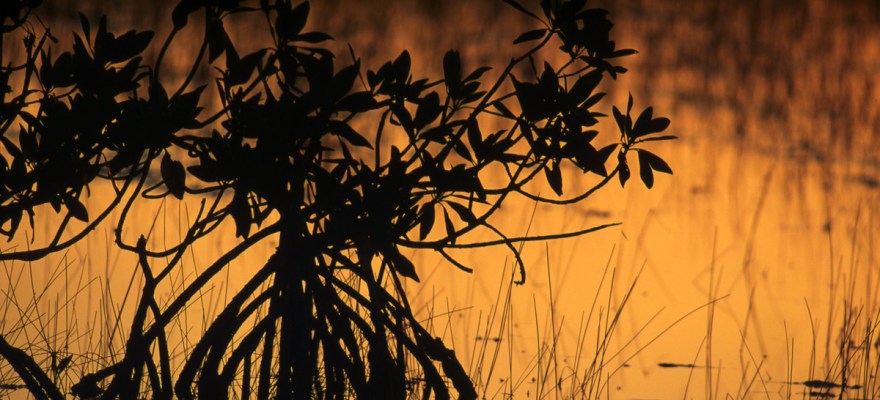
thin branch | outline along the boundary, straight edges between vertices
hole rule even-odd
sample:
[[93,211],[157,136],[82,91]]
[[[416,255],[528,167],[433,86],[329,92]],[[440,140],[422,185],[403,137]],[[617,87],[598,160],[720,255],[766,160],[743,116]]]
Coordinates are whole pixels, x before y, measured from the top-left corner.
[[517,187],[515,191],[532,200],[555,205],[565,205],[577,203],[587,198],[604,186],[619,172],[619,165],[615,169],[594,186],[583,193],[575,197],[567,199],[552,199],[543,197],[526,192]]
[[[27,261],[36,261],[48,255],[65,249],[77,243],[96,228],[116,207],[121,201],[133,180],[127,179],[122,189],[116,196],[112,202],[107,206],[101,214],[81,231],[64,242],[37,249],[16,252],[0,253],[0,261],[14,260]],[[136,196],[137,192],[135,192],[132,197]]]
[[516,237],[490,241],[467,243],[448,243],[430,242],[430,243],[405,240],[398,241],[399,244],[409,248],[428,249],[469,249],[480,248],[526,242],[543,241],[571,238],[580,236],[602,230],[608,228],[621,225],[621,223],[617,222],[597,226],[577,231],[555,234],[532,236]]

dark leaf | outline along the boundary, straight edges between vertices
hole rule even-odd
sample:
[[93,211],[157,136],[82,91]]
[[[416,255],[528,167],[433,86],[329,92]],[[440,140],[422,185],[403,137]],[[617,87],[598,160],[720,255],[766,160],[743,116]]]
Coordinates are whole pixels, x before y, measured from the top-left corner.
[[209,56],[209,62],[213,63],[219,56],[223,54],[227,47],[229,40],[228,36],[223,26],[222,20],[216,19],[209,22],[207,26],[206,39],[208,44]]
[[616,149],[617,145],[616,142],[615,144],[611,144],[604,147],[597,152],[597,158],[603,163],[605,163],[612,152]]
[[408,109],[399,104],[394,104],[391,106],[391,110],[398,123],[408,132],[412,131],[414,127],[413,121]]
[[635,138],[644,135],[647,127],[653,119],[653,107],[647,107],[639,116],[636,120],[633,126],[632,133],[632,137]]
[[482,182],[477,173],[475,173],[472,181],[473,187],[472,191],[477,197],[477,201],[481,203],[486,204],[487,197],[487,193],[485,188],[482,183]]
[[164,107],[168,103],[169,99],[167,93],[165,89],[160,82],[156,81],[151,83],[148,90],[149,96],[149,100],[152,104],[156,104],[160,107]]
[[669,165],[663,160],[659,157],[652,153],[642,149],[638,149],[640,163],[644,162],[648,164],[653,170],[664,173],[671,174],[673,173]]
[[607,11],[600,9],[595,9],[591,10],[581,11],[586,4],[587,0],[570,0],[566,1],[557,2],[559,14],[556,16],[559,18],[571,18],[572,15],[576,18],[580,18],[594,10],[601,12],[607,13]]
[[639,165],[640,173],[640,177],[643,182],[648,189],[652,189],[654,182],[653,172],[648,161],[645,158],[645,152],[638,151]]
[[480,82],[478,81],[471,81],[466,84],[461,88],[460,97],[464,99],[465,103],[473,102],[481,97],[484,92],[477,92],[478,88],[479,90]]
[[186,175],[185,170],[181,162],[172,160],[167,152],[166,152],[161,161],[160,168],[161,175],[170,193],[178,199],[182,199],[186,188],[185,181]]
[[493,146],[497,144],[501,138],[501,136],[507,131],[503,130],[502,130],[495,132],[488,135],[483,141],[484,145],[489,146]]
[[[174,128],[187,127],[198,125],[198,121],[196,120],[202,109],[199,105],[200,96],[206,86],[201,86],[189,92],[180,95],[170,100],[169,108],[171,119],[180,125]],[[167,141],[162,144],[163,148],[167,146]]]
[[548,182],[551,187],[557,195],[561,196],[563,193],[562,185],[563,187],[561,172],[558,162],[553,162],[549,169],[546,165],[544,168],[545,175]]
[[582,132],[582,134],[583,140],[589,143],[591,142],[598,136],[599,132],[595,130],[587,130]]
[[54,372],[58,372],[59,373],[64,371],[69,365],[72,360],[72,356],[67,356],[59,360],[57,364],[53,369]]
[[480,129],[479,124],[476,118],[469,119],[467,130],[467,135],[470,145],[478,159],[481,158],[483,153],[484,153],[483,148],[482,133]]
[[91,36],[90,31],[90,25],[86,17],[81,13],[79,13],[79,17],[80,19],[81,25],[84,35],[86,38],[86,40],[89,40]]
[[557,73],[549,63],[550,62],[544,61],[544,70],[541,75],[539,79],[540,84],[544,90],[553,91],[559,86],[559,78]]
[[633,49],[621,49],[613,52],[611,55],[606,57],[607,58],[614,58],[633,55],[638,53],[639,52]]
[[194,112],[198,106],[201,94],[207,86],[203,85],[189,92],[183,93],[171,100],[170,108],[175,111],[180,113],[189,114]]
[[544,91],[540,85],[520,82],[513,78],[513,82],[517,99],[520,103],[520,107],[524,116],[531,121],[538,121],[547,118],[553,114],[553,109],[548,102]]
[[[107,28],[107,20],[106,15],[103,15],[99,20],[99,25],[98,30],[96,36],[96,41],[98,37],[102,37],[105,41],[108,35]],[[196,0],[197,3],[200,0]]]
[[431,92],[422,99],[421,100],[415,115],[414,124],[416,129],[420,130],[438,118],[442,111],[439,96],[436,92]]
[[653,137],[641,139],[640,138],[639,142],[662,141],[678,139],[678,137],[677,136],[669,135],[664,135],[666,136]]
[[619,168],[619,180],[621,184],[622,187],[625,187],[625,183],[629,180],[631,174],[630,171],[629,167],[626,165],[621,165]]
[[246,83],[250,78],[257,66],[260,64],[265,53],[265,49],[254,52],[247,55],[239,60],[235,60],[236,57],[229,57],[234,53],[234,49],[230,43],[227,49],[227,61],[228,71],[227,84],[231,86]]
[[448,142],[448,138],[452,135],[452,128],[448,124],[445,124],[430,128],[424,131],[419,134],[419,138],[423,140],[444,144]]
[[30,188],[33,182],[33,179],[28,179],[27,172],[27,167],[23,158],[16,158],[11,162],[11,167],[8,174],[6,174],[4,184],[14,192]]
[[296,41],[301,41],[309,43],[318,43],[329,40],[334,40],[331,36],[325,33],[316,31],[314,32],[309,32],[301,34],[296,36]]
[[[12,157],[14,159],[22,159],[23,163],[23,155],[20,149],[9,139],[4,135],[0,135],[0,140],[4,145],[6,149]],[[25,131],[24,127],[20,125],[20,136]]]
[[[47,51],[41,51],[40,55],[42,64],[39,70],[39,75],[40,79],[46,87],[50,87],[55,86],[55,69],[51,64],[51,48]],[[2,76],[4,77],[4,82],[3,84],[4,88],[7,86],[5,81],[7,81],[10,74],[6,73]]]
[[[472,103],[477,101],[481,99],[486,93],[486,91],[477,91],[479,92],[474,92],[464,97],[463,102],[465,104]],[[475,82],[470,82],[473,83],[477,83]]]
[[463,158],[468,161],[473,162],[473,159],[468,149],[461,140],[461,139],[455,136],[450,136],[450,141],[454,151]]
[[[344,159],[347,162],[343,163],[340,163],[340,167],[343,167],[343,171],[346,167],[346,165],[351,166],[356,164],[353,157],[345,143],[340,143]],[[341,178],[337,179],[341,181]]]
[[461,204],[449,201],[451,202],[446,203],[457,213],[461,220],[470,225],[477,223],[477,219],[473,213],[470,209]]
[[[23,214],[19,212],[9,217],[10,224],[10,228],[6,233],[8,237],[7,241],[11,241],[13,239],[23,217]],[[0,229],[5,222],[5,221],[0,220]]]
[[86,49],[85,41],[83,39],[80,35],[75,33],[74,35],[73,53],[77,56],[77,60],[86,61],[87,59],[91,59],[91,55],[89,55]]
[[[334,61],[332,57],[313,57],[304,55],[297,58],[301,63],[304,70],[304,74],[308,82],[310,97],[315,97],[321,99],[327,99],[331,96],[330,87],[333,81]],[[289,76],[297,76],[299,73],[293,73]]]
[[619,171],[618,173],[620,182],[622,187],[625,187],[625,183],[630,179],[631,173],[626,161],[625,155],[622,151],[618,153],[618,167]]
[[355,63],[346,67],[341,70],[334,76],[332,81],[334,93],[334,100],[339,99],[350,92],[360,71],[360,62],[355,62]]
[[601,99],[605,97],[606,93],[600,92],[599,92],[588,98],[581,106],[582,107],[586,109],[588,109],[599,102]]
[[608,154],[600,154],[590,143],[583,143],[577,145],[573,150],[575,164],[586,171],[592,172],[600,176],[607,176],[607,172],[605,168],[605,161],[607,160]]
[[499,99],[494,102],[490,104],[495,107],[497,109],[506,117],[510,119],[516,119],[516,115],[511,112]]
[[65,198],[64,204],[68,210],[70,216],[88,224],[89,220],[88,212],[86,208],[79,200],[74,198],[72,196]]
[[616,106],[612,106],[612,113],[614,118],[621,133],[627,134],[630,130],[626,123],[627,121],[626,117],[618,110]]
[[450,96],[454,98],[458,98],[462,80],[460,55],[457,51],[451,50],[444,55],[443,63],[444,77]]
[[19,113],[19,117],[20,117],[30,126],[37,126],[41,125],[41,122],[33,115],[26,111],[22,111]]
[[136,82],[149,75],[147,72],[141,72],[136,78],[142,57],[134,57],[127,62],[123,67],[118,69],[116,75],[114,84],[109,84],[114,88],[117,93],[136,89],[140,85]]
[[[35,159],[38,149],[38,145],[36,137],[36,133],[29,133],[25,130],[23,126],[20,126],[19,140],[21,148],[21,152],[25,155],[25,157],[32,160]],[[9,147],[7,144],[7,148]]]
[[540,21],[541,20],[538,16],[531,12],[514,0],[502,0],[506,3],[510,5],[521,12],[531,17]]
[[29,221],[29,225],[32,230],[34,227],[34,218],[35,214],[33,210],[32,209],[29,209],[25,210],[28,215]]
[[523,33],[513,41],[513,44],[517,44],[525,42],[537,40],[542,38],[547,34],[547,29],[534,29],[536,30],[531,30]]
[[398,82],[406,82],[409,77],[411,65],[411,58],[409,52],[405,49],[395,60],[391,65],[389,71],[390,77]]
[[344,122],[335,120],[327,121],[327,130],[331,133],[343,138],[354,146],[365,147],[372,149],[370,142],[357,132],[348,124]]
[[174,30],[181,30],[187,23],[188,15],[202,7],[204,3],[204,0],[182,0],[177,5],[172,12],[172,19]]
[[576,82],[569,91],[568,96],[569,103],[574,106],[578,106],[588,98],[602,80],[602,71],[594,70],[589,73],[580,76]]
[[147,47],[154,36],[154,32],[150,31],[140,32],[136,32],[132,30],[125,33],[117,38],[109,50],[108,58],[110,62],[117,63],[130,59],[142,53]]
[[203,182],[216,182],[221,180],[224,178],[221,174],[219,166],[216,162],[207,163],[204,161],[200,164],[187,167],[188,172]]
[[375,89],[376,86],[381,82],[383,78],[375,72],[371,70],[368,70],[366,74],[367,82],[371,90]]
[[421,210],[422,212],[419,218],[420,222],[419,236],[420,240],[424,240],[430,232],[433,226],[435,218],[434,203],[427,203],[422,206]]
[[392,245],[384,254],[388,259],[389,264],[393,267],[394,270],[402,276],[412,279],[417,282],[419,282],[419,278],[414,267],[413,263],[399,252],[396,247]]
[[483,66],[483,67],[478,68],[472,72],[466,77],[464,78],[464,82],[467,82],[477,80],[486,72],[492,69],[492,68],[487,66]]
[[408,83],[404,86],[406,90],[403,93],[407,99],[417,99],[421,94],[428,86],[428,78],[424,78]]
[[308,1],[304,1],[291,10],[279,4],[279,8],[275,28],[276,33],[282,41],[289,41],[301,32],[305,25],[310,11],[310,5]]
[[670,124],[670,120],[667,118],[663,118],[659,118],[653,119],[644,125],[642,133],[638,136],[648,135],[661,132],[668,128]]
[[61,208],[61,199],[56,197],[54,197],[49,200],[50,207],[51,206],[56,213],[60,212]]
[[444,210],[444,218],[445,226],[447,237],[452,245],[456,242],[456,232],[453,224],[449,216],[449,210]]
[[365,91],[353,93],[341,99],[337,104],[337,108],[341,111],[346,111],[354,113],[360,113],[375,109],[377,105],[376,101],[373,97],[372,93]]
[[[228,77],[233,74],[236,69],[242,70],[242,72],[237,73],[243,73],[243,70],[239,65],[241,63],[241,59],[234,45],[230,40],[225,43],[226,47],[226,52],[225,61],[227,81],[231,81],[231,78]],[[232,85],[232,83],[227,82],[228,87]]]
[[231,217],[232,217],[236,227],[236,237],[241,237],[248,238],[253,220],[251,209],[247,199],[247,192],[239,191],[237,190],[232,200],[227,208]]
[[290,32],[291,36],[297,34],[302,31],[307,21],[308,17],[310,13],[310,5],[309,1],[305,1],[294,7],[290,14],[291,16],[291,21]]

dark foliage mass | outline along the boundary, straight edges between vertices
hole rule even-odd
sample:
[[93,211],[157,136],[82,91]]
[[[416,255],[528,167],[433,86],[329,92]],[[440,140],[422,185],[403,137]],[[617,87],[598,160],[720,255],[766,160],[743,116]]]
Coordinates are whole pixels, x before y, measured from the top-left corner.
[[[614,61],[636,51],[617,48],[609,36],[612,26],[604,10],[586,8],[586,0],[542,1],[537,14],[513,0],[504,1],[544,25],[511,38],[524,51],[487,82],[488,67],[467,70],[457,51],[446,52],[440,80],[413,76],[407,51],[375,70],[364,70],[352,50],[346,65],[320,44],[332,38],[325,33],[305,30],[310,3],[285,0],[181,0],[170,14],[173,28],[152,65],[141,57],[154,40],[153,32],[110,33],[105,17],[96,23],[83,17],[71,50],[56,50],[49,30],[40,34],[28,20],[39,0],[17,0],[2,5],[3,41],[22,32],[26,49],[22,64],[0,63],[2,151],[0,155],[0,233],[10,239],[33,224],[35,213],[58,213],[62,222],[45,248],[0,253],[1,260],[36,260],[77,243],[117,209],[115,245],[138,255],[144,283],[122,360],[83,376],[68,390],[80,397],[135,398],[146,390],[153,398],[227,398],[235,388],[240,398],[332,398],[477,397],[475,388],[453,351],[416,321],[403,290],[403,279],[420,280],[407,248],[435,251],[461,270],[471,271],[449,253],[453,249],[506,246],[518,262],[517,284],[527,279],[515,243],[584,234],[613,224],[545,237],[510,238],[489,220],[512,194],[542,202],[563,205],[580,203],[616,176],[623,186],[631,176],[631,152],[636,151],[640,178],[649,189],[654,183],[654,172],[672,173],[666,162],[640,145],[674,136],[657,136],[670,124],[667,118],[655,118],[650,107],[635,115],[631,96],[624,111],[612,107],[620,141],[595,148],[602,79],[627,72]],[[278,237],[277,251],[232,297],[178,367],[172,367],[165,331],[208,281],[248,248],[269,237]],[[180,244],[151,250],[143,236],[134,244],[123,241],[128,213],[135,202],[167,197],[200,200],[201,208]],[[230,219],[240,243],[222,254],[167,304],[157,305],[154,290],[178,265],[185,250]],[[164,55],[177,34],[198,20],[205,38],[186,79],[172,89],[160,73]],[[62,392],[30,356],[0,339],[0,355],[17,371],[22,383],[36,398],[64,398]],[[223,23],[233,13],[264,20],[272,41],[253,53],[240,54]],[[113,186],[115,197],[101,210],[84,207],[84,195],[97,180]],[[595,186],[580,189],[563,183],[564,167],[599,176]],[[215,92],[192,86],[195,72],[209,64],[217,71]],[[555,47],[569,56],[562,66],[536,61],[540,49]],[[462,236],[477,229],[495,234],[498,240],[463,244]],[[526,190],[533,179],[545,180],[557,197],[545,197]],[[533,76],[513,76],[519,64],[532,65]],[[481,127],[489,120],[507,128],[487,134]],[[366,119],[373,126],[368,132],[356,130],[354,121]],[[489,170],[503,178],[500,186],[488,187]],[[212,104],[203,93],[220,96]]]

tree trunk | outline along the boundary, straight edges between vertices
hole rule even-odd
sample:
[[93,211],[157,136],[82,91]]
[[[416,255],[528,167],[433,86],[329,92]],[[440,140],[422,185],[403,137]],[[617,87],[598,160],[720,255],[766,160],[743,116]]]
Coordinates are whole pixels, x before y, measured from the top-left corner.
[[313,302],[306,274],[314,273],[315,252],[306,244],[309,236],[306,225],[299,216],[296,210],[289,210],[282,218],[283,227],[280,236],[278,251],[280,258],[275,275],[275,284],[280,290],[279,304],[282,309],[281,314],[279,344],[278,398],[310,399],[317,374],[317,350],[312,344],[315,319],[313,308]]

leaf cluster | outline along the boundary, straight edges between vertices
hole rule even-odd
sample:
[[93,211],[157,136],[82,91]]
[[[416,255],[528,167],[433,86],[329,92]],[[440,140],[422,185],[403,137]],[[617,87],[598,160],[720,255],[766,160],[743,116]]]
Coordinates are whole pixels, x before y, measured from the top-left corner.
[[[138,254],[146,281],[125,360],[85,378],[95,383],[112,376],[107,393],[125,397],[142,368],[152,368],[156,393],[171,396],[169,367],[152,365],[137,352],[163,340],[168,323],[232,258],[271,235],[279,235],[279,250],[228,304],[187,359],[173,390],[180,397],[189,397],[195,383],[202,398],[223,394],[237,369],[263,340],[264,352],[272,359],[276,321],[282,321],[280,344],[312,342],[322,350],[279,351],[279,392],[309,393],[322,364],[326,379],[338,379],[362,397],[383,386],[402,388],[401,382],[363,375],[355,366],[367,362],[377,370],[405,367],[404,353],[414,354],[430,389],[439,397],[449,393],[434,364],[438,361],[460,395],[475,391],[454,356],[432,338],[411,313],[401,281],[419,281],[418,267],[409,259],[414,250],[436,251],[458,269],[472,270],[452,256],[452,250],[504,245],[519,265],[516,283],[524,283],[526,270],[515,243],[583,235],[611,224],[548,236],[512,238],[492,224],[504,201],[516,194],[544,203],[568,206],[585,200],[617,175],[622,186],[630,177],[629,151],[637,152],[642,182],[654,186],[654,172],[673,173],[668,164],[641,144],[675,137],[659,136],[670,124],[648,107],[633,121],[631,95],[625,113],[611,107],[621,138],[611,145],[598,146],[602,79],[627,72],[612,61],[636,52],[616,49],[606,11],[586,8],[586,0],[541,1],[542,18],[514,0],[503,1],[541,22],[545,28],[521,33],[512,43],[527,48],[489,80],[490,66],[468,68],[457,50],[444,53],[442,78],[417,77],[407,50],[373,70],[364,67],[351,48],[347,63],[322,46],[332,36],[306,29],[311,7],[306,1],[181,0],[171,13],[173,27],[154,65],[144,64],[141,54],[152,44],[153,32],[112,33],[102,17],[93,36],[91,23],[83,16],[72,49],[53,57],[49,33],[28,36],[26,58],[20,66],[0,67],[2,83],[15,74],[19,87],[4,94],[0,117],[4,153],[0,153],[0,233],[12,240],[25,216],[31,221],[44,203],[67,214],[46,248],[0,254],[0,259],[36,259],[76,243],[121,204],[115,240],[118,247]],[[148,249],[144,237],[135,244],[124,242],[122,233],[134,202],[171,197],[200,201],[198,215],[180,243],[161,249]],[[242,244],[228,251],[164,309],[157,305],[152,290],[171,273],[188,247],[226,222],[231,221]],[[171,91],[160,73],[165,52],[179,31],[190,29],[194,13],[204,14],[204,41],[185,80]],[[264,21],[272,42],[244,55],[225,29],[227,17],[236,14]],[[83,202],[90,184],[99,179],[113,186],[115,198],[96,214]],[[233,342],[233,333],[265,303],[270,311],[241,342]],[[539,73],[534,58],[552,42],[569,58],[558,66],[544,61]],[[216,71],[213,88],[193,85],[194,73],[208,65]],[[565,169],[594,176],[592,187],[564,184]],[[542,174],[555,198],[532,192],[534,179]],[[3,14],[15,27],[33,1]],[[71,218],[86,223],[73,237],[62,234]],[[469,233],[480,230],[496,236],[497,240],[468,242]],[[219,108],[205,111],[203,93],[216,95]],[[519,64],[531,65],[532,76],[513,76]],[[506,128],[490,133],[481,128],[489,120]],[[502,173],[502,184],[490,188],[488,175]],[[358,278],[360,285],[340,278],[342,272]],[[401,346],[397,350],[387,347],[389,335]],[[167,264],[155,272],[148,266],[161,260]],[[607,164],[616,150],[616,165],[609,171]],[[220,364],[228,349],[232,353],[225,367]],[[369,344],[364,361],[360,340]]]

